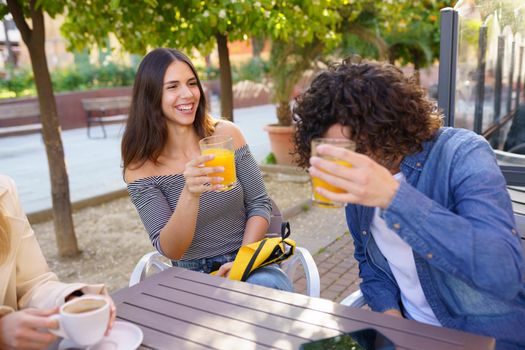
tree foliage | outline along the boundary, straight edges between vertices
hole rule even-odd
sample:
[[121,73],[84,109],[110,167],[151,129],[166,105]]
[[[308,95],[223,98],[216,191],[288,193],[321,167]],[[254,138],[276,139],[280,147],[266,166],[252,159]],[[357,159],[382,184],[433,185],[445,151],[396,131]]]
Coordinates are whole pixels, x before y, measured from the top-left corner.
[[380,16],[385,20],[379,22],[381,35],[385,40],[389,47],[389,58],[391,62],[397,61],[402,65],[413,63],[416,69],[430,65],[435,59],[439,58],[440,35],[439,25],[440,9],[452,5],[452,1],[434,0],[400,0],[394,1],[384,2],[382,7]]
[[289,20],[283,22],[290,27],[281,33],[274,33],[271,53],[270,74],[273,84],[274,100],[277,104],[277,116],[279,125],[291,125],[292,117],[289,105],[289,101],[294,88],[306,70],[313,68],[318,61],[331,54],[344,55],[351,51],[350,46],[349,35],[353,35],[363,41],[370,41],[377,51],[383,51],[378,44],[383,42],[374,30],[374,26],[364,20],[363,12],[375,9],[375,3],[369,0],[351,1],[328,1],[307,2],[308,6],[293,6],[284,9],[280,8],[277,17],[283,16]]
[[100,43],[110,33],[114,33],[124,47],[131,52],[144,53],[150,47],[166,46],[190,50],[195,47],[203,56],[210,53],[215,44],[215,35],[219,33],[227,36],[229,41],[246,40],[259,35],[285,41],[293,40],[295,44],[301,46],[312,41],[314,37],[331,40],[335,34],[334,29],[340,19],[337,9],[340,4],[349,4],[350,0],[283,1],[269,0],[219,0],[209,1],[189,0],[176,2],[165,0],[138,2],[130,0],[114,0],[109,3],[105,0],[75,1],[68,8],[68,18],[62,28],[64,34],[76,49],[81,49],[91,43]]
[[[195,48],[203,55],[209,54],[223,36],[229,41],[238,40],[248,40],[252,37],[265,37],[291,44],[295,47],[301,48],[317,40],[323,43],[323,47],[332,48],[340,41],[341,33],[337,33],[336,28],[341,19],[338,9],[344,5],[350,6],[350,0],[318,0],[312,1],[294,0],[290,1],[280,0],[222,0],[206,1],[190,0],[175,2],[167,0],[151,0],[144,3],[128,0],[114,0],[109,3],[103,0],[73,2],[68,9],[68,18],[62,29],[74,48],[78,50],[90,43],[102,44],[102,40],[110,33],[114,34],[125,49],[131,52],[144,54],[150,47],[173,47],[188,51]],[[229,61],[221,61],[221,78],[228,74],[231,79]],[[231,93],[231,87],[226,84],[221,84],[222,94]]]

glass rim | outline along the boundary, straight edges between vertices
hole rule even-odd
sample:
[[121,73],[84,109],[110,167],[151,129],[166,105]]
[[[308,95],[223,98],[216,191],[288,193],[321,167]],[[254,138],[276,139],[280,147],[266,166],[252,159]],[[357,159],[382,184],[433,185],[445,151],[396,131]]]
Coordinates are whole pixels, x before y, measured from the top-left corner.
[[315,142],[319,143],[320,142],[338,144],[354,144],[355,146],[355,141],[345,138],[332,138],[316,137],[318,138],[314,138],[310,141],[313,143]]
[[199,140],[199,145],[206,145],[206,146],[222,144],[226,142],[232,141],[233,143],[233,139],[231,136],[227,135],[215,135],[213,136],[209,136]]

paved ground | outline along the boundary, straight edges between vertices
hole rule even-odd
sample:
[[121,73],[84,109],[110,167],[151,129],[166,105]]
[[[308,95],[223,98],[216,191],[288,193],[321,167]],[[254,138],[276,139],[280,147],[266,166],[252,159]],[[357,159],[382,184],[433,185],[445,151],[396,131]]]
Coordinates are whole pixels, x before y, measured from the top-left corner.
[[[346,233],[338,237],[328,245],[315,254],[314,257],[320,275],[321,283],[321,297],[327,299],[339,302],[353,292],[359,289],[360,278],[357,263],[353,256],[354,249],[352,239],[350,233]],[[294,279],[294,288],[299,292],[304,292],[306,289],[306,280],[303,272],[298,270]]]
[[[296,211],[290,220],[294,237],[303,246],[309,249],[313,254],[321,275],[321,296],[332,300],[339,301],[358,288],[357,266],[353,257],[353,245],[350,235],[346,233],[343,212],[330,209],[311,208],[306,211]],[[124,189],[120,165],[120,141],[122,133],[122,124],[108,126],[108,138],[89,139],[85,129],[68,130],[62,133],[70,184],[71,196],[73,203]],[[30,214],[51,208],[49,176],[45,151],[39,134],[23,136],[0,138],[0,173],[5,173],[14,178],[19,188],[20,195],[24,209]],[[242,130],[257,160],[262,161],[270,151],[269,144],[266,133],[262,131],[263,126],[276,121],[274,104],[235,110],[235,122]],[[304,289],[305,279],[299,273],[294,284],[300,290]],[[283,212],[294,208],[280,208]]]

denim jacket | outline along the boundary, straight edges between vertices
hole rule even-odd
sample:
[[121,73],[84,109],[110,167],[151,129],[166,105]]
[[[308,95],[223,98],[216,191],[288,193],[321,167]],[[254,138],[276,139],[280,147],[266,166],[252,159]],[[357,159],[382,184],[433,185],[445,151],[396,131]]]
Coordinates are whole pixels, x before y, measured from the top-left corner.
[[[424,143],[422,151],[404,158],[400,168],[406,179],[406,183],[402,182],[389,207],[381,213],[388,227],[398,234],[412,248],[421,285],[428,302],[440,323],[445,327],[463,330],[497,338],[497,349],[516,349],[525,347],[525,264],[519,236],[514,220],[511,202],[506,189],[506,185],[491,148],[483,138],[467,130],[450,128],[441,128],[433,139]],[[355,255],[360,267],[361,289],[369,306],[374,310],[381,312],[391,308],[400,310],[400,290],[386,260],[369,232],[375,208],[348,204],[346,208],[347,223],[354,239]]]

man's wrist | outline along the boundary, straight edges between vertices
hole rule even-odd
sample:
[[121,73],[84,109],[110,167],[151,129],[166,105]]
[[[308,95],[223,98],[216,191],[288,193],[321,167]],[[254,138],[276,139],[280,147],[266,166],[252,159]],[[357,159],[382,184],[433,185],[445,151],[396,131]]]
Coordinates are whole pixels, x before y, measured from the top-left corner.
[[393,181],[389,187],[389,189],[387,192],[388,195],[385,198],[385,203],[379,207],[383,208],[381,209],[386,209],[389,207],[393,200],[399,188],[400,184],[398,181],[393,178]]
[[390,309],[383,311],[383,314],[385,314],[399,317],[403,317],[401,313],[398,309]]

